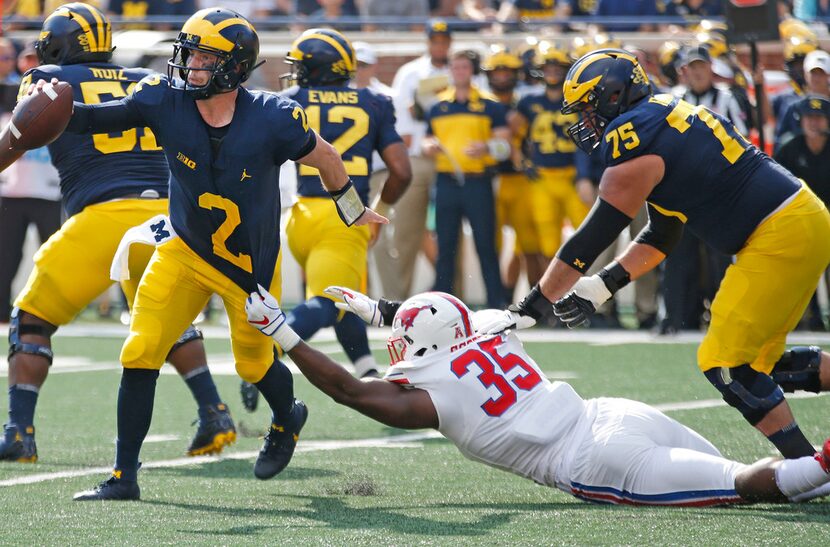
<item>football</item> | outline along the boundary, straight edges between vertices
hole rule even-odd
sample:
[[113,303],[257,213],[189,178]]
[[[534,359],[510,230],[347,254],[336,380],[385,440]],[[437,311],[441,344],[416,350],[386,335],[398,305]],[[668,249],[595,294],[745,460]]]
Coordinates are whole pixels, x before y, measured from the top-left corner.
[[40,91],[24,97],[17,104],[12,114],[12,118],[9,124],[10,144],[13,149],[22,150],[29,150],[39,148],[52,142],[60,136],[68,124],[73,110],[73,94],[71,84],[64,82],[53,83],[46,83]]

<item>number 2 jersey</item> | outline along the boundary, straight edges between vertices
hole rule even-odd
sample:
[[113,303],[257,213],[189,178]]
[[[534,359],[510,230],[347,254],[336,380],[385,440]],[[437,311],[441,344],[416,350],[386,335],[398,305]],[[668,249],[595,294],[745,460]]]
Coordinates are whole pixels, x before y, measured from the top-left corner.
[[587,420],[585,401],[566,383],[548,381],[514,334],[507,336],[475,337],[461,349],[430,354],[412,361],[402,361],[391,366],[385,376],[386,380],[406,387],[422,389],[429,393],[439,418],[439,431],[454,444],[465,457],[511,472],[549,486],[556,486],[554,473],[563,457],[578,423]]
[[[59,173],[61,190],[67,215],[72,216],[89,205],[151,190],[163,198],[168,195],[169,172],[166,160],[152,132],[145,127],[137,127],[120,132],[89,134],[65,133],[48,146],[52,161]],[[71,83],[74,100],[89,104],[96,104],[127,96],[141,79],[154,72],[139,68],[126,68],[106,63],[61,65],[44,65],[28,71],[21,83],[21,93],[25,93],[30,83],[54,78]]]
[[[374,149],[381,153],[388,145],[403,141],[395,129],[394,105],[391,98],[366,88],[357,90],[348,87],[332,86],[328,87],[305,88],[295,87],[284,92],[285,97],[295,100],[305,109],[310,126],[335,147],[342,157],[347,171],[364,204],[368,204],[369,190],[369,178],[372,172],[372,157]],[[317,169],[298,164],[298,195],[306,197],[330,197],[320,181]]]
[[646,199],[659,213],[679,218],[693,233],[718,250],[727,254],[736,254],[759,224],[800,189],[801,183],[791,173],[746,141],[727,119],[703,107],[697,107],[669,95],[656,95],[640,103],[611,121],[602,136],[600,153],[609,167],[642,155],[654,154],[662,157],[665,167],[664,176]]
[[167,77],[157,75],[143,79],[128,97],[102,105],[77,109],[67,130],[74,131],[111,131],[146,125],[152,129],[164,151],[170,168],[170,218],[175,231],[194,252],[248,293],[257,290],[257,283],[268,287],[271,283],[280,247],[279,221],[280,217],[279,168],[286,161],[299,159],[312,151],[317,142],[302,108],[295,102],[272,93],[238,89],[233,117],[215,154],[212,148],[209,129],[198,110],[195,100],[182,91],[171,86]]

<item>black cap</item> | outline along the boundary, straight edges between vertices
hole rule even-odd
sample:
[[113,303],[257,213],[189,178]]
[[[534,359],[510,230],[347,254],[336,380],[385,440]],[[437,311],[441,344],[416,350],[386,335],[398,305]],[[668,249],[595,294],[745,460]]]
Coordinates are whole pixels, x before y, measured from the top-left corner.
[[450,28],[448,24],[445,20],[439,19],[432,19],[427,24],[427,34],[430,38],[436,35],[442,35],[451,36]]
[[695,61],[703,61],[708,63],[712,63],[711,55],[707,47],[699,45],[688,48],[684,53],[682,63],[684,65],[688,65]]
[[826,117],[830,120],[830,101],[822,97],[812,95],[814,96],[807,96],[797,102],[795,106],[796,111],[800,116],[811,115],[822,115]]

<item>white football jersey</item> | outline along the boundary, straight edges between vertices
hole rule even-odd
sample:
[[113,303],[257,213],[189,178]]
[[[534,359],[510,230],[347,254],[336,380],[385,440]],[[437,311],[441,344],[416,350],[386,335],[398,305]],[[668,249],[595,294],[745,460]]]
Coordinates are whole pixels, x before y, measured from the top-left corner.
[[439,416],[439,431],[457,446],[466,457],[532,479],[539,483],[556,487],[554,473],[577,423],[586,416],[584,400],[567,383],[550,382],[526,352],[517,337],[512,334],[492,337],[474,337],[461,347],[425,356],[414,361],[402,361],[388,368],[385,379],[409,387],[422,389],[428,392]]

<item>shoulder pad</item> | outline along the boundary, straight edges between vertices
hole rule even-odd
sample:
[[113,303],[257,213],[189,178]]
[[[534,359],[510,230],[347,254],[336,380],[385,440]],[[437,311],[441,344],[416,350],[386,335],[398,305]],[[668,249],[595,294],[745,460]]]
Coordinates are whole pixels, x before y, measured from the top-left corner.
[[638,106],[611,121],[602,136],[600,147],[606,165],[611,166],[650,152],[651,146],[661,128],[669,111],[666,107],[656,103],[647,103]]
[[151,105],[156,105],[161,103],[167,91],[170,87],[169,79],[165,76],[160,74],[154,73],[143,78],[137,84],[132,93],[133,98],[140,104]]

